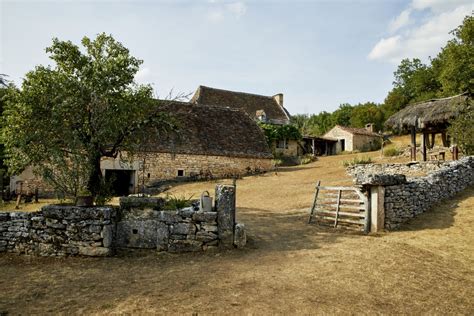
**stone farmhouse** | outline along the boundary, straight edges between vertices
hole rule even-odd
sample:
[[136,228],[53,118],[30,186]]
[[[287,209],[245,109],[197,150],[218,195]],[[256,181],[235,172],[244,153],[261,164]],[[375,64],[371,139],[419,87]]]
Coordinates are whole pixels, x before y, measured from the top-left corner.
[[[283,102],[283,94],[280,93],[272,96],[268,96],[218,89],[200,85],[196,90],[190,102],[196,104],[202,104],[213,105],[242,110],[250,116],[255,121],[269,124],[280,125],[290,124],[290,114],[285,108]],[[283,139],[275,141],[271,146],[272,153],[289,157],[295,157],[300,155],[302,149],[297,140],[293,139]]]
[[327,139],[333,139],[337,140],[337,144],[336,142],[331,149],[331,154],[336,154],[345,151],[351,152],[354,151],[367,151],[376,149],[380,148],[381,142],[381,135],[373,131],[373,124],[367,124],[365,128],[354,128],[337,125],[322,136]]
[[[115,193],[119,195],[141,192],[142,186],[151,186],[165,180],[188,179],[205,179],[237,176],[265,171],[273,168],[272,160],[273,156],[262,131],[246,113],[235,108],[216,106],[198,105],[185,102],[172,102],[163,106],[163,110],[172,115],[179,124],[179,133],[171,134],[166,136],[150,134],[148,143],[143,146],[143,151],[132,159],[125,154],[115,159],[105,157],[101,163],[101,168],[105,177],[115,179],[113,185]],[[11,178],[10,189],[18,191],[21,187],[24,192],[39,188],[40,194],[48,191],[40,179],[33,175],[31,168],[27,168],[22,174]]]

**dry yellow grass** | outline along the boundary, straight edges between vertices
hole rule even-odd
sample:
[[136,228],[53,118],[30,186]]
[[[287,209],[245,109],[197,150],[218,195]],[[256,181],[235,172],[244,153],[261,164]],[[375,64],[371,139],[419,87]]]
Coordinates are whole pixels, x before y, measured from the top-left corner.
[[[215,253],[183,254],[179,255],[150,253],[108,258],[40,258],[0,254],[0,315],[2,311],[14,314],[85,314],[192,314],[275,314],[474,314],[474,187],[443,203],[404,226],[402,231],[366,236],[307,224],[307,209],[311,202],[315,181],[320,180],[329,185],[351,183],[342,166],[342,160],[353,159],[353,155],[325,157],[310,165],[282,169],[275,173],[238,180],[238,220],[246,224],[249,240],[246,249]],[[215,187],[215,181],[180,185],[170,190],[176,194],[195,194]],[[379,153],[367,154],[378,160]]]

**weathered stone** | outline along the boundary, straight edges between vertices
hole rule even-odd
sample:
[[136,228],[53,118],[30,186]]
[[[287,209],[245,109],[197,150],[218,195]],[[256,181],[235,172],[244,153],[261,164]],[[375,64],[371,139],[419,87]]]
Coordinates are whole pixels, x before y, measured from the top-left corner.
[[247,239],[246,235],[245,228],[244,224],[239,223],[235,225],[234,232],[234,245],[238,248],[242,248],[246,245]]
[[157,250],[162,251],[166,250],[168,249],[169,235],[169,226],[162,222],[158,222],[157,225]]
[[193,234],[196,232],[196,228],[194,224],[190,223],[178,223],[176,224],[170,225],[170,233],[173,234],[180,234],[184,235]]
[[202,242],[201,242],[194,240],[174,240],[170,242],[168,249],[171,252],[190,252],[201,251],[202,249]]
[[212,225],[208,224],[204,224],[202,225],[201,226],[201,230],[208,232],[218,232],[218,226],[216,224]]
[[178,215],[185,218],[192,218],[193,216],[196,212],[192,206],[191,207],[187,207],[179,210],[177,212]]
[[215,222],[217,219],[217,213],[215,212],[195,212],[193,216],[193,220],[200,222]]
[[216,188],[216,200],[215,205],[217,213],[218,229],[218,234],[220,241],[219,246],[223,248],[233,248],[233,230],[235,222],[235,186],[219,185]]
[[196,233],[196,235],[195,239],[199,241],[207,242],[218,239],[218,235],[214,233],[210,232],[202,231],[200,231]]
[[176,212],[177,211],[160,211],[158,214],[158,220],[161,221],[168,223],[168,224],[177,223],[181,221],[181,216],[177,215]]
[[158,221],[154,220],[145,220],[141,221],[137,220],[127,220],[125,221],[121,221],[117,223],[116,234],[116,246],[120,248],[145,248],[152,249],[157,247],[157,233]]
[[88,247],[80,246],[79,245],[78,250],[79,255],[88,256],[97,256],[101,257],[110,255],[112,253],[111,252],[110,248],[100,247]]
[[104,225],[101,232],[101,236],[103,240],[102,242],[104,247],[108,248],[112,246],[113,240],[113,226],[111,225]]

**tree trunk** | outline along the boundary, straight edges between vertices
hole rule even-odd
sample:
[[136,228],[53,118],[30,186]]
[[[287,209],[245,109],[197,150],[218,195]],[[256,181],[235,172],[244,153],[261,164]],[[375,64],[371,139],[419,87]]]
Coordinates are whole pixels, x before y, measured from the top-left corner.
[[93,155],[92,153],[90,160],[91,172],[89,177],[88,184],[87,186],[89,191],[91,192],[93,197],[96,197],[100,192],[101,187],[102,183],[102,174],[100,166],[101,158],[101,157],[100,153],[94,153]]

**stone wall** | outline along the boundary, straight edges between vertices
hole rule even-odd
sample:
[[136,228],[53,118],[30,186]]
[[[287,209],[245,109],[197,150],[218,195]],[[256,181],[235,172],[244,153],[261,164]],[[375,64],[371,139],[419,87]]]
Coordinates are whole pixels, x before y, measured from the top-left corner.
[[[378,231],[383,227],[387,229],[396,229],[406,222],[429,209],[441,201],[449,198],[461,191],[474,184],[474,156],[469,156],[457,161],[439,163],[433,162],[410,164],[404,166],[399,164],[386,166],[357,166],[350,171],[354,176],[355,183],[364,187],[371,192],[371,198],[379,201],[371,208],[372,218],[378,218],[382,216],[383,221],[379,221],[378,225],[372,225],[371,232]],[[428,172],[426,176],[408,178],[403,173],[410,173],[411,171],[422,172]]]
[[0,212],[0,251],[6,251],[27,254],[46,256],[84,255],[89,256],[105,256],[111,253],[115,212],[114,207],[99,207],[85,208],[69,206],[59,206],[51,205],[43,207],[39,212],[30,213],[14,212]]
[[342,151],[341,144],[341,139],[345,140],[345,146],[344,151],[353,151],[353,136],[354,135],[349,132],[345,131],[340,128],[336,126],[325,134],[324,135],[325,137],[329,137],[338,139],[339,140],[336,146],[336,153],[338,153]]
[[[264,158],[248,158],[220,156],[192,155],[161,153],[155,153],[146,159],[145,168],[145,182],[148,184],[156,181],[177,179],[202,179],[223,178],[246,175],[246,174],[259,173],[273,169],[272,159]],[[139,176],[138,183],[142,183],[142,177],[143,172],[139,172]],[[182,172],[182,176],[177,176],[180,169]]]
[[0,252],[12,252],[31,255],[52,256],[82,255],[87,256],[107,256],[113,254],[115,249],[151,249],[174,252],[203,251],[218,248],[245,247],[246,237],[244,225],[235,223],[235,186],[218,185],[216,189],[216,206],[210,211],[201,210],[199,204],[177,210],[165,210],[164,200],[160,198],[144,198],[132,197],[122,198],[120,208],[110,207],[94,207],[86,208],[71,206],[45,206],[38,212],[31,213],[13,212],[0,212]]
[[346,168],[347,173],[353,177],[355,182],[361,182],[362,180],[357,178],[363,177],[368,174],[402,174],[408,177],[417,177],[426,175],[429,173],[440,169],[448,163],[444,161],[427,161],[425,162],[395,163],[385,164],[367,164],[350,166]]

